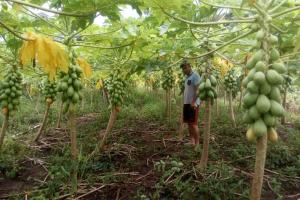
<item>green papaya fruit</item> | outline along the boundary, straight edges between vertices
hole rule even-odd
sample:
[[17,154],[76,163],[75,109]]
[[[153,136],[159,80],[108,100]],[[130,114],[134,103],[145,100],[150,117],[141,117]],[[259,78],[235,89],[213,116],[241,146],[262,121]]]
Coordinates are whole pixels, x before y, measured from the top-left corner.
[[287,70],[284,64],[282,63],[276,63],[272,64],[271,68],[275,70],[280,74],[286,73],[287,71]]
[[256,84],[261,85],[265,83],[266,83],[266,81],[265,74],[262,72],[259,71],[255,73],[253,80],[254,80]]
[[260,87],[260,93],[266,95],[268,95],[271,91],[271,87],[268,83],[267,81],[263,83]]
[[259,95],[256,103],[256,107],[259,113],[266,113],[270,110],[271,104],[269,98],[264,95]]
[[279,103],[281,102],[281,96],[279,87],[273,86],[271,89],[269,96],[271,100],[273,100]]
[[265,113],[267,114],[264,114],[263,119],[265,123],[268,127],[274,127],[276,124],[276,117],[275,117],[269,113]]
[[249,111],[246,111],[243,116],[243,122],[248,124],[253,123],[253,120],[250,116]]
[[262,119],[258,119],[253,125],[253,131],[257,137],[261,137],[266,134],[267,134],[267,127]]
[[212,75],[210,75],[210,81],[212,86],[215,87],[217,85],[217,81],[215,77]]
[[206,79],[205,86],[205,88],[210,88],[211,86],[211,81],[208,79]]
[[268,82],[272,85],[277,85],[282,84],[284,80],[283,77],[276,71],[271,69],[267,71],[266,78]]
[[67,91],[67,95],[70,97],[72,97],[74,93],[74,88],[71,86],[69,86]]
[[252,106],[256,103],[258,96],[258,94],[246,93],[244,97],[243,102],[244,103],[246,108],[248,108]]
[[274,35],[270,35],[270,37],[268,39],[271,44],[276,45],[278,42],[278,37]]
[[256,35],[256,39],[259,41],[262,41],[264,38],[265,34],[263,30],[259,30]]
[[262,61],[258,61],[255,66],[256,71],[259,72],[257,71],[264,72],[267,68],[266,64]]
[[280,104],[277,102],[273,100],[269,101],[271,102],[271,106],[270,111],[273,116],[281,117],[283,116],[285,111],[284,110],[284,109],[281,104]]
[[259,92],[259,88],[255,82],[254,81],[250,81],[247,86],[247,89],[252,93],[258,93]]
[[260,114],[257,109],[255,105],[253,106],[249,109],[249,116],[254,120],[256,120],[260,118]]
[[251,70],[250,70],[247,76],[248,80],[251,81],[252,81],[256,72],[256,69],[254,68]]
[[278,50],[274,48],[272,50],[271,48],[270,54],[270,58],[271,62],[277,61],[280,57],[280,54]]
[[201,91],[205,89],[205,82],[202,82],[199,86],[199,90]]

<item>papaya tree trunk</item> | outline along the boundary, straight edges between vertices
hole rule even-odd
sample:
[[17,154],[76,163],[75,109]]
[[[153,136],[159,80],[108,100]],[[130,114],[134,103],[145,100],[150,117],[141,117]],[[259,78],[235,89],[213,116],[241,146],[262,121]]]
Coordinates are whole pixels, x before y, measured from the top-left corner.
[[61,102],[60,106],[58,119],[56,128],[61,128],[61,120],[63,108],[63,102]]
[[106,89],[104,87],[103,89],[103,96],[106,103],[108,103],[109,102],[108,93]]
[[93,89],[90,93],[90,106],[92,109],[93,105]]
[[165,115],[167,118],[168,114],[168,90],[165,90],[165,106],[166,104],[165,111]]
[[[219,117],[219,109],[218,98],[215,99],[216,113],[217,117]],[[217,94],[219,94],[219,88],[217,85],[216,91],[217,89]]]
[[234,128],[236,128],[236,124],[234,111],[232,97],[232,92],[230,89],[229,96],[229,107],[231,119],[233,124]]
[[[284,110],[286,110],[287,96],[287,88],[284,89],[283,104],[282,102]],[[286,123],[286,119],[285,114],[281,119],[281,124],[285,125],[284,124]]]
[[34,141],[37,142],[42,134],[44,129],[46,125],[47,119],[49,113],[50,105],[48,102],[46,105],[46,109],[45,111],[43,120],[41,125],[35,138]]
[[203,148],[200,162],[198,166],[198,168],[200,171],[204,171],[206,169],[208,160],[209,150],[209,140],[210,134],[211,116],[211,101],[209,98],[205,103],[205,123],[204,127],[203,144]]
[[171,94],[172,90],[170,89],[168,93],[168,123],[170,126],[171,122]]
[[41,96],[39,92],[38,95],[36,102],[35,107],[36,112],[39,114],[39,110],[38,107],[39,109],[40,100],[40,96]]
[[77,135],[75,117],[75,110],[74,106],[71,106],[69,110],[68,117],[68,126],[70,131],[71,147],[71,157],[72,161],[71,176],[71,180],[72,192],[75,193],[77,192],[77,177],[78,159],[77,140]]
[[107,103],[106,102],[106,98],[104,89],[101,90],[102,98],[103,102]]
[[4,139],[6,131],[8,127],[9,115],[9,113],[6,113],[4,116],[4,120],[3,122],[1,131],[0,136],[0,151],[4,142]]
[[243,87],[241,87],[240,92],[239,105],[239,109],[241,109],[243,100]]
[[176,98],[176,88],[174,88],[173,91],[173,96],[174,94],[173,98]]
[[251,195],[251,200],[260,200],[262,187],[263,183],[263,179],[264,173],[265,162],[267,150],[267,134],[266,134],[258,139],[257,138],[256,150],[256,154],[255,171],[252,184]]
[[85,106],[83,105],[85,105],[85,101],[83,100],[86,98],[82,98],[81,103],[81,107],[80,108],[83,112],[85,110]]
[[225,89],[224,94],[224,106],[226,106],[226,99],[227,93]]
[[[260,200],[261,196],[262,189],[263,183],[264,170],[267,151],[267,133],[265,133],[262,137],[258,138],[256,142],[256,155],[255,166],[252,185],[251,191],[250,200]],[[269,23],[265,18],[262,26],[262,30],[266,33],[262,42],[262,48],[264,52],[264,56],[263,59],[266,63],[270,64],[270,52],[271,48],[268,39],[270,36],[270,27]]]
[[179,140],[183,140],[184,137],[183,132],[184,127],[183,118],[183,99],[184,97],[183,94],[180,102],[180,109],[181,107],[179,122],[179,128],[178,132],[179,136]]
[[114,124],[116,120],[118,111],[117,110],[115,106],[113,106],[111,112],[108,124],[104,135],[101,141],[99,148],[100,151],[102,151],[107,139],[109,135],[112,130]]
[[30,101],[34,100],[33,99],[30,93],[31,87],[32,87],[31,84],[26,84],[25,87],[26,90],[29,98],[30,98]]
[[167,89],[166,92],[166,106],[165,110],[168,123],[170,126],[171,112],[171,89]]

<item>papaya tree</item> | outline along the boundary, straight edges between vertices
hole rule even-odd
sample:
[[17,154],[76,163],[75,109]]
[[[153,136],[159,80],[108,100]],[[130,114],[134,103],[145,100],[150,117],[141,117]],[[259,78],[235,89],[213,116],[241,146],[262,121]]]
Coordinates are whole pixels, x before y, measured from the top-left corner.
[[[23,93],[22,92],[23,76],[21,72],[21,66],[18,61],[18,50],[22,44],[18,37],[10,34],[10,32],[6,33],[0,29],[1,38],[3,42],[4,48],[0,48],[0,58],[1,64],[0,79],[1,77],[0,84],[0,106],[4,118],[2,124],[0,132],[0,151],[3,145],[5,137],[9,124],[9,120],[14,114],[18,110],[20,103],[20,98]],[[5,19],[9,19],[13,14],[8,14]],[[0,14],[3,14],[1,10]]]
[[202,151],[200,163],[199,162],[198,167],[202,172],[206,169],[208,161],[210,133],[211,121],[211,105],[213,105],[214,101],[217,97],[216,87],[217,85],[217,81],[215,77],[211,74],[212,66],[211,62],[211,58],[207,58],[206,62],[202,64],[206,66],[207,67],[205,67],[201,76],[201,81],[199,87],[199,96],[200,100],[205,102],[204,126],[203,143],[203,149]]
[[120,67],[119,68],[118,66],[114,68],[106,81],[106,86],[108,93],[108,97],[109,99],[111,112],[108,124],[105,132],[100,143],[99,150],[103,150],[104,146],[109,135],[112,130],[112,129],[117,117],[117,113],[121,111],[121,107],[123,104],[126,93],[126,83]]
[[62,93],[63,110],[63,114],[68,114],[68,126],[70,133],[71,146],[72,164],[71,179],[72,177],[72,191],[75,192],[77,191],[77,174],[78,160],[77,137],[76,124],[75,119],[76,107],[82,97],[81,91],[83,87],[80,80],[82,76],[82,71],[79,66],[76,65],[74,56],[71,54],[70,58],[71,60],[71,64],[67,73],[61,72],[60,77],[61,80],[58,86],[58,91]]
[[287,70],[284,64],[280,59],[280,54],[278,50],[278,37],[274,34],[274,30],[278,32],[278,28],[273,23],[275,19],[296,9],[288,9],[282,12],[276,11],[284,4],[276,2],[276,6],[274,1],[258,1],[252,5],[258,10],[257,21],[256,46],[256,52],[248,61],[246,67],[250,70],[248,75],[244,80],[244,84],[247,88],[244,98],[244,106],[247,110],[245,116],[245,120],[249,125],[247,133],[247,138],[252,141],[256,141],[256,155],[255,170],[251,192],[251,199],[260,199],[263,181],[264,169],[267,150],[267,138],[271,141],[276,141],[278,137],[276,130],[277,120],[280,117],[284,116],[284,109],[281,104],[280,87],[283,85],[284,81],[283,75]]
[[[71,51],[69,53],[61,46],[49,38],[44,37],[34,33],[29,32],[26,36],[29,40],[24,42],[21,48],[20,53],[20,57],[21,63],[25,66],[29,64],[32,60],[37,58],[39,64],[43,69],[47,73],[49,81],[55,81],[57,71],[61,69],[60,77],[62,80],[58,88],[59,91],[62,91],[62,101],[65,103],[64,108],[64,113],[69,112],[69,117],[68,121],[70,132],[71,143],[72,165],[72,189],[75,193],[77,190],[77,146],[76,137],[75,114],[74,115],[75,110],[74,105],[79,102],[80,96],[79,90],[83,89],[80,80],[82,71],[80,68],[75,66],[76,65],[74,57]],[[42,125],[36,138],[37,141],[42,133],[42,129],[45,124],[49,108],[53,100],[53,94],[56,92],[53,86],[48,85],[47,91],[47,95],[51,95],[48,98],[47,107]]]
[[153,72],[149,73],[145,73],[145,85],[148,90],[156,93],[160,86],[160,82],[159,80],[160,74],[158,73]]
[[236,123],[234,111],[233,98],[235,98],[237,94],[238,90],[238,76],[235,69],[234,68],[230,68],[232,69],[228,70],[224,77],[224,85],[227,93],[229,97],[229,111],[230,115],[234,128],[236,128]]
[[[214,63],[213,62],[213,68],[211,74],[215,77],[217,81],[216,90],[217,94],[219,94],[219,90],[221,89],[219,89],[221,81],[221,74],[219,69],[215,67]],[[218,97],[215,99],[216,115],[218,118],[220,113],[219,107],[218,98]]]
[[[179,94],[181,97],[180,105],[183,105],[184,96],[183,96],[185,84],[185,78],[183,73],[182,72],[178,72],[177,75],[177,84],[180,92],[179,93]],[[184,126],[183,119],[183,109],[184,108],[180,107],[179,125],[178,135],[180,141],[181,140],[182,140],[184,136],[183,133]]]
[[4,119],[1,130],[0,135],[0,150],[3,144],[6,131],[8,127],[9,121],[9,117],[14,114],[12,113],[17,110],[18,106],[20,103],[20,97],[22,94],[22,88],[21,84],[22,80],[22,76],[19,70],[20,66],[16,65],[13,65],[8,69],[4,80],[0,82],[0,103],[2,111],[3,116],[4,114]]
[[174,86],[175,82],[174,73],[172,68],[170,67],[163,69],[162,80],[162,87],[165,91],[166,109],[166,114],[168,121],[169,125],[170,124],[171,116],[171,91]]
[[44,115],[42,123],[34,140],[35,141],[37,142],[42,134],[43,131],[46,125],[46,123],[49,112],[50,107],[55,100],[56,100],[57,90],[57,86],[55,82],[54,81],[52,82],[48,80],[45,80],[44,83],[43,93],[44,93],[46,105],[46,109]]

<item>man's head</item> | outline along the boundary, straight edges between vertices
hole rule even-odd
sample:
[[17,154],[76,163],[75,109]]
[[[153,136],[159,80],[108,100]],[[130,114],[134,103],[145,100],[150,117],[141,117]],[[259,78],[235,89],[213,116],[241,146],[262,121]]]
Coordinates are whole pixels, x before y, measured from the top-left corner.
[[192,69],[190,63],[188,63],[185,59],[185,62],[184,60],[180,66],[182,70],[185,75],[189,75],[192,71]]

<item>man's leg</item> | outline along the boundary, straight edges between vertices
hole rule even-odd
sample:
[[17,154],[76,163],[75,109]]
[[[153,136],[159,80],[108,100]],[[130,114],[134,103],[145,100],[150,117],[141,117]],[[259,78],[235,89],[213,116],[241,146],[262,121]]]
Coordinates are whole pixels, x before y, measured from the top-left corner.
[[198,125],[190,124],[187,126],[189,127],[189,131],[191,140],[191,143],[194,145],[198,145],[199,143],[199,130]]
[[199,144],[199,140],[200,138],[198,124],[197,125],[193,125],[194,135],[195,141],[195,145],[198,145]]
[[194,145],[195,145],[196,140],[195,142],[195,140],[193,126],[194,125],[188,124],[188,127],[190,136],[191,144]]
[[195,142],[195,145],[199,145],[199,130],[198,125],[192,125],[193,134]]

